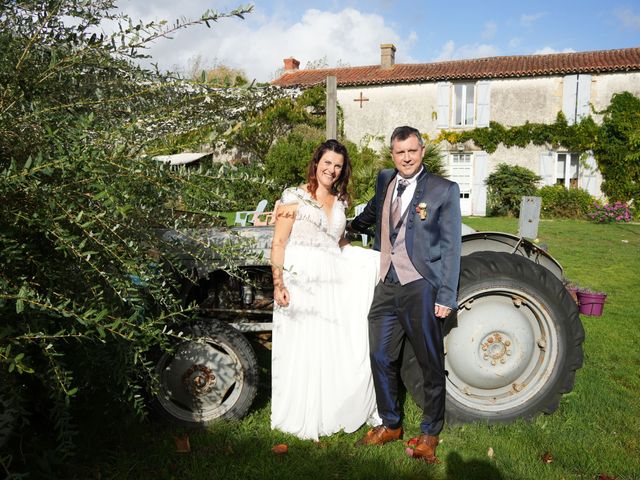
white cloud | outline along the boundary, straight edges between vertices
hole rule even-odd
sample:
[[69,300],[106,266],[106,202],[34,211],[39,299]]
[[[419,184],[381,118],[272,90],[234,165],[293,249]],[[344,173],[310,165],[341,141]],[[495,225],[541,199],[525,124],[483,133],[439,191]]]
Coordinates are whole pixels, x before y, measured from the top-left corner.
[[513,37],[515,38],[511,38],[508,43],[509,48],[517,48],[522,43],[522,39],[518,37]]
[[522,14],[520,17],[520,22],[523,26],[527,27],[531,27],[533,23],[545,15],[544,11],[539,13],[531,14]]
[[640,30],[640,15],[637,15],[629,8],[624,9],[620,8],[615,10],[615,15],[620,21],[624,27],[633,30]]
[[[283,58],[294,57],[302,64],[326,57],[329,65],[343,64],[358,65],[378,64],[380,60],[380,43],[394,43],[397,49],[396,60],[401,63],[413,61],[409,54],[409,49],[417,40],[417,34],[411,31],[406,39],[397,34],[380,15],[363,13],[353,8],[346,8],[338,12],[330,12],[313,9],[307,10],[298,21],[292,21],[284,11],[267,15],[258,8],[244,20],[226,19],[213,24],[211,29],[197,27],[176,34],[174,40],[161,40],[150,52],[162,68],[173,68],[186,65],[189,58],[200,55],[211,63],[217,63],[244,70],[249,78],[264,81],[270,80],[274,72],[283,66]],[[151,12],[158,18],[172,19],[176,17],[159,8]],[[185,15],[195,17],[200,13],[180,12]],[[135,9],[131,8],[128,13],[141,12],[142,8]],[[147,12],[146,19],[151,15]]]
[[497,25],[494,21],[489,21],[484,24],[484,29],[481,35],[483,39],[490,39],[494,37],[496,33],[497,29]]
[[408,46],[412,46],[416,44],[418,40],[418,35],[415,31],[411,31],[409,37],[406,41],[406,45]]
[[462,59],[481,58],[499,55],[499,50],[496,46],[485,44],[470,44],[457,47],[454,41],[450,40],[444,44],[440,52],[434,61],[441,61]]
[[541,49],[539,49],[533,52],[534,55],[542,55],[560,53],[574,53],[577,51],[574,49],[570,48],[566,48],[562,50],[557,50],[551,47],[547,46],[546,46]]

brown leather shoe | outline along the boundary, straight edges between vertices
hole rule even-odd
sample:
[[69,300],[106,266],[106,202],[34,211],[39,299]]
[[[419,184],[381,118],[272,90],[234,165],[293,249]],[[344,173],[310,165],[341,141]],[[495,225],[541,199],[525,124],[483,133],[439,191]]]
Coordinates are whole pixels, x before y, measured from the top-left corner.
[[416,446],[413,451],[413,458],[421,459],[431,464],[438,463],[441,461],[436,457],[435,452],[439,442],[438,436],[425,435],[423,434],[418,438],[418,442]]
[[356,444],[357,446],[364,445],[382,445],[389,442],[397,440],[402,438],[403,431],[401,427],[396,429],[391,429],[383,425],[380,425],[368,431]]

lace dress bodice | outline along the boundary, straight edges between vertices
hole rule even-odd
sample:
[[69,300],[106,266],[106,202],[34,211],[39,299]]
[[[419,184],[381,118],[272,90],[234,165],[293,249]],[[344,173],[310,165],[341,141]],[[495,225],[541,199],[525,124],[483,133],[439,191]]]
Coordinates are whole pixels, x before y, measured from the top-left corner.
[[346,223],[345,208],[345,203],[336,199],[333,205],[330,218],[317,201],[312,198],[310,193],[299,187],[285,189],[280,202],[285,205],[298,204],[296,216],[289,239],[288,246],[308,246],[326,248],[337,248],[339,239],[343,235]]

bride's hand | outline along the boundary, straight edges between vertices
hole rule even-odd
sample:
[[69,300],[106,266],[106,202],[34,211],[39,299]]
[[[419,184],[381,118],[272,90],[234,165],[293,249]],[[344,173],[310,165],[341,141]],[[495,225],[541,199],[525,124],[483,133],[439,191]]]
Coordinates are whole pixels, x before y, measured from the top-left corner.
[[288,291],[286,287],[282,286],[274,287],[274,300],[276,304],[282,307],[288,306],[290,301],[290,296]]

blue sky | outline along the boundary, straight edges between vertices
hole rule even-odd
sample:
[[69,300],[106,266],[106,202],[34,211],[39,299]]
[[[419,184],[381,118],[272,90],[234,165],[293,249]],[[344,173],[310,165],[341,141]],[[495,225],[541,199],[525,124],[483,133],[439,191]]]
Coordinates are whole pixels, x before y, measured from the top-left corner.
[[[495,0],[472,1],[350,0],[337,1],[297,0],[259,0],[253,3],[255,10],[244,19],[225,19],[209,29],[200,26],[177,34],[173,40],[161,40],[149,51],[163,69],[183,70],[199,56],[202,63],[209,66],[220,64],[242,69],[248,77],[263,81],[271,80],[285,58],[292,56],[300,60],[302,69],[310,62],[325,59],[329,66],[342,65],[356,66],[377,64],[380,60],[379,44],[392,43],[397,46],[396,63],[417,63],[501,55],[521,55],[610,49],[640,46],[640,1],[612,0],[607,2],[588,0],[499,1]],[[248,3],[210,0],[118,0],[119,7],[135,19],[152,20],[166,19],[170,21],[183,16],[195,18],[208,8],[220,11],[226,11]]]

